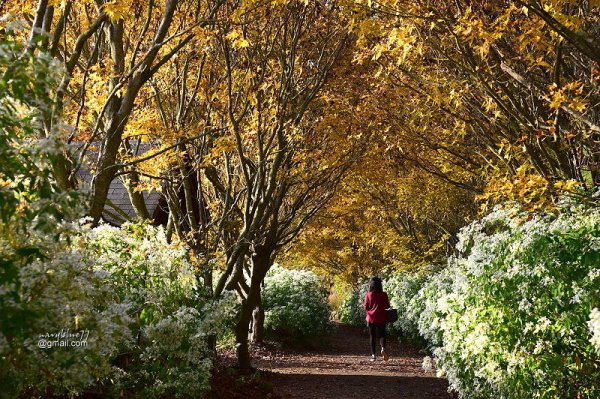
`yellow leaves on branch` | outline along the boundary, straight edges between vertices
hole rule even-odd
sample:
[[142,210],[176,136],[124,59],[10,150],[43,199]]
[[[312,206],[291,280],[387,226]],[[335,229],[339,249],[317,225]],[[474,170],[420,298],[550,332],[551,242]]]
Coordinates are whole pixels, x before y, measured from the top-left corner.
[[195,36],[193,40],[195,49],[202,49],[208,52],[211,48],[211,42],[214,38],[214,32],[207,28],[203,26],[199,26],[194,29]]
[[36,2],[31,0],[21,0],[17,1],[2,1],[2,14],[33,14],[36,9]]
[[103,4],[102,9],[106,14],[112,23],[117,23],[121,20],[124,19],[127,14],[130,4],[125,1],[114,0]]
[[247,39],[243,37],[242,33],[238,30],[234,30],[232,31],[226,35],[226,38],[231,41],[233,47],[238,49],[243,48],[249,47],[250,43]]
[[557,110],[565,106],[577,112],[582,112],[587,108],[588,101],[580,96],[583,94],[583,83],[579,81],[573,81],[560,88],[555,84],[551,85],[549,88],[551,102],[550,103],[550,107],[555,110]]
[[202,165],[204,166],[213,165],[217,165],[223,158],[223,153],[230,153],[234,151],[236,147],[236,143],[234,137],[231,135],[225,135],[215,139],[214,143],[209,153],[203,158]]
[[387,44],[392,50],[395,50],[395,55],[398,63],[400,63],[406,59],[409,53],[414,46],[416,39],[413,31],[410,27],[393,28],[388,37]]
[[513,5],[509,7],[499,16],[492,22],[487,19],[489,17],[476,15],[470,7],[465,12],[463,16],[457,21],[457,25],[454,30],[456,34],[463,38],[464,41],[472,45],[482,59],[488,56],[491,47],[495,42],[501,39],[509,27],[514,14],[520,10]]
[[146,142],[153,138],[160,138],[163,140],[167,140],[171,139],[174,140],[183,136],[181,133],[175,131],[165,130],[157,112],[150,112],[149,110],[145,112],[136,113],[126,126],[124,134],[124,138],[135,138],[139,139],[143,142]]
[[531,165],[525,164],[518,168],[515,175],[507,176],[498,176],[495,178],[489,179],[489,183],[483,195],[479,196],[479,200],[483,201],[482,209],[486,210],[493,204],[506,202],[506,201],[519,203],[526,209],[533,211],[541,209],[552,209],[554,206],[554,202],[558,196],[565,194],[573,194],[582,183],[574,180],[560,180],[552,181],[536,173]]
[[172,146],[166,144],[151,149],[139,155],[133,156],[122,154],[120,161],[134,163],[136,171],[140,173],[140,184],[136,187],[136,191],[161,190],[160,180],[148,177],[149,176],[160,176],[166,171],[171,169],[179,164],[178,157],[183,155],[175,149],[171,148]]
[[60,8],[64,7],[64,6],[66,2],[65,0],[51,0],[47,3],[51,6],[56,8]]

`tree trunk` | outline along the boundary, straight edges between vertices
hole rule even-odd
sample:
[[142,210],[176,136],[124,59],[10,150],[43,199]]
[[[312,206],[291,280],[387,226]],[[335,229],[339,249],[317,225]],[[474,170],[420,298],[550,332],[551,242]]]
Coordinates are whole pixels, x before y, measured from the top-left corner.
[[55,178],[60,188],[64,190],[72,190],[75,186],[71,180],[70,181],[71,164],[68,158],[65,154],[61,152],[53,159],[51,161],[54,178]]
[[249,326],[252,316],[253,309],[255,308],[256,295],[252,292],[253,290],[251,286],[251,291],[247,299],[243,299],[239,318],[235,328],[236,344],[236,353],[239,367],[242,372],[251,372],[251,361],[248,338]]
[[104,152],[98,164],[98,173],[93,180],[92,189],[92,195],[89,213],[93,220],[93,225],[96,226],[99,222],[102,216],[108,193],[110,186],[115,174],[115,170],[114,166],[120,144],[120,140],[122,133],[122,128],[120,128],[114,133],[110,133],[107,135],[113,139],[107,141]]
[[242,305],[239,319],[235,329],[236,337],[236,352],[238,360],[238,365],[241,371],[246,372],[251,371],[251,360],[249,350],[248,340],[249,326],[252,319],[254,310],[260,303],[260,295],[261,285],[271,264],[271,255],[273,251],[264,247],[257,250],[251,257],[252,269],[252,273],[249,290],[248,297],[242,301]]
[[255,308],[253,312],[253,318],[252,327],[253,325],[252,334],[252,341],[255,343],[262,343],[264,339],[264,326],[265,316],[264,309],[262,305],[262,299],[260,299],[258,304]]
[[217,336],[214,334],[210,334],[207,338],[207,345],[211,353],[212,358],[215,359],[217,358]]
[[[125,96],[117,95],[109,97],[104,116],[104,147],[101,151],[97,167],[97,175],[93,178],[92,191],[92,196],[89,215],[93,219],[92,224],[96,227],[102,216],[110,185],[118,169],[115,165],[126,123],[133,108],[133,102],[141,85],[138,77],[134,76],[126,87]],[[112,70],[113,74],[109,86],[111,90],[118,84],[119,74],[123,73],[125,60],[123,38],[124,33],[123,21],[107,25],[106,29],[110,50],[110,55],[114,65]]]
[[204,285],[208,290],[211,296],[214,295],[213,288],[213,272],[211,264],[208,260],[205,264],[205,268],[206,268],[203,274],[203,279]]
[[127,190],[130,201],[139,219],[147,220],[151,218],[146,205],[143,193],[137,190],[140,182],[139,175],[135,172],[131,172],[128,176],[126,175],[121,179],[123,183]]

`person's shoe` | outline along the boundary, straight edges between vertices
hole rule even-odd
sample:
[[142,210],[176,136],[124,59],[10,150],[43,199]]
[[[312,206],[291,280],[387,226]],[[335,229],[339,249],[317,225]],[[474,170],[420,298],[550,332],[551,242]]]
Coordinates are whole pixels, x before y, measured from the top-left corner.
[[372,362],[374,362],[376,360],[376,356],[374,355],[372,355],[369,361]]
[[383,357],[384,361],[388,361],[389,357],[389,356],[386,350],[384,349],[386,348],[382,348],[381,353]]

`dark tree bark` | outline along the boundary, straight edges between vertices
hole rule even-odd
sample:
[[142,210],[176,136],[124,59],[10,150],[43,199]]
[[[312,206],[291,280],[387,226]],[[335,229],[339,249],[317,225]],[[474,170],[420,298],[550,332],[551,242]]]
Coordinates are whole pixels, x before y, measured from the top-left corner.
[[249,328],[253,315],[254,311],[260,302],[261,294],[261,284],[265,276],[271,265],[271,257],[273,253],[273,247],[263,247],[258,249],[251,257],[251,266],[252,274],[247,298],[243,299],[239,318],[235,328],[236,340],[236,352],[238,360],[238,367],[244,372],[248,372],[252,370],[250,353],[249,348]]
[[264,308],[262,304],[262,297],[260,297],[258,303],[253,312],[252,329],[252,341],[255,343],[262,343],[264,340],[264,327],[265,315]]

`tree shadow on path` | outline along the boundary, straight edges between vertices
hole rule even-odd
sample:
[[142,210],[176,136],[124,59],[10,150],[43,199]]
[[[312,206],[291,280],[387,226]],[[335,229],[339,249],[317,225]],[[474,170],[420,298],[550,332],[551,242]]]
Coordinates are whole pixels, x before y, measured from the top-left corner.
[[433,398],[451,398],[446,391],[444,381],[434,377],[420,377],[360,375],[314,374],[278,374],[271,379],[275,387],[275,392],[285,398],[339,399],[352,398],[362,398],[366,399],[373,398],[381,399],[388,398],[414,399]]
[[421,399],[436,398],[453,398],[447,391],[448,385],[445,379],[438,378],[432,373],[426,373],[421,369],[422,356],[416,347],[390,339],[388,343],[388,349],[392,356],[387,363],[379,359],[375,362],[369,362],[368,336],[363,329],[342,325],[338,325],[325,346],[321,349],[306,351],[282,351],[273,356],[256,359],[256,365],[267,373],[267,379],[273,384],[275,395],[282,398],[333,399],[358,398],[374,398],[378,399],[395,398],[417,398]]

